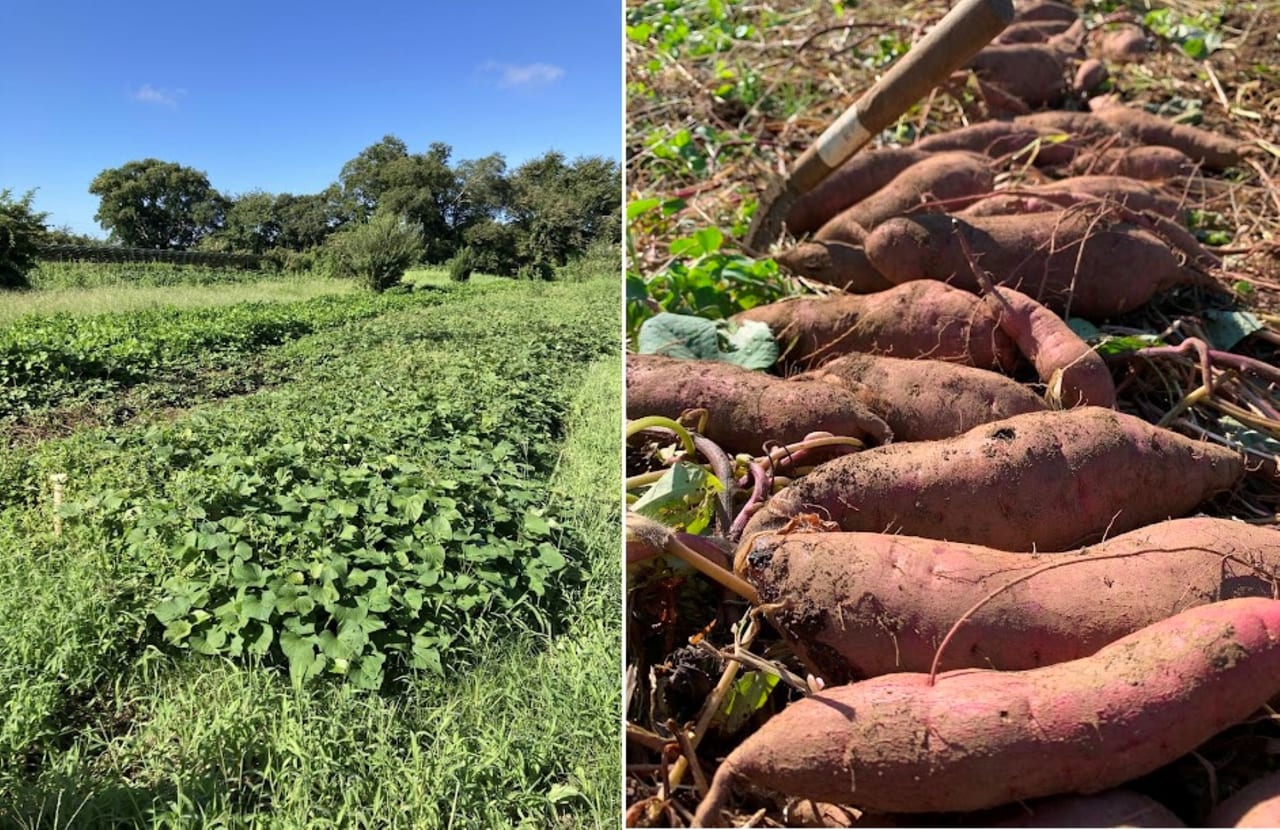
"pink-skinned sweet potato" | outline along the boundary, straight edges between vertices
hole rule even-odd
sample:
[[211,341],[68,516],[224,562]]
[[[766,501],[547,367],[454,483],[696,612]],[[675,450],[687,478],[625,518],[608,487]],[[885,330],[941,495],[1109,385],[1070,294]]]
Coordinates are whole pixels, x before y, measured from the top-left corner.
[[873,812],[906,813],[977,810],[1050,795],[1096,792],[1115,787],[1160,768],[1250,715],[1275,693],[1280,670],[1280,600],[1244,598],[1194,608],[1136,632],[1081,660],[1020,672],[965,669],[939,675],[931,686],[929,674],[894,674],[823,691],[793,703],[733,750],[720,766],[695,818],[695,826],[716,826],[733,789],[746,782],[792,796],[852,805]]
[[852,354],[835,359],[816,370],[793,377],[796,381],[820,380],[836,384],[848,390],[888,424],[897,441],[921,441],[952,437],[984,424],[1018,414],[1043,410],[1047,406],[1030,389],[1003,375],[989,371],[936,360],[907,359],[863,354]]
[[1091,58],[1080,63],[1077,69],[1072,82],[1072,90],[1078,94],[1087,94],[1101,87],[1110,77],[1108,69],[1102,61]]
[[925,358],[1008,372],[1017,364],[1017,352],[1011,340],[998,329],[996,320],[975,295],[934,281],[923,280],[893,287],[880,293],[863,296],[793,297],[735,314],[733,321],[757,320],[768,324],[783,353],[778,365],[788,371],[813,368],[842,355],[856,353],[878,354],[904,358]]
[[1083,828],[1109,828],[1122,827],[1145,828],[1180,828],[1186,826],[1179,818],[1160,802],[1133,790],[1116,789],[1092,795],[1060,796],[1008,807],[998,811],[1000,815],[989,815],[987,826],[1002,827]]
[[1097,106],[1092,115],[1101,122],[1143,144],[1172,147],[1211,169],[1220,170],[1240,164],[1244,145],[1240,141],[1192,126],[1180,125],[1146,111],[1122,105],[1105,99],[1095,98],[1090,103]]
[[[990,120],[928,136],[917,141],[912,147],[932,153],[944,151],[966,151],[978,153],[993,158],[1024,152],[1030,152],[1034,144],[1044,136],[1043,132],[1031,126],[1008,121]],[[1069,163],[1079,148],[1069,141],[1043,142],[1035,149],[1035,156],[1029,156],[1037,166],[1048,166]]]
[[1210,495],[1233,488],[1245,474],[1241,453],[1190,439],[1123,413],[1096,407],[1074,409],[1028,413],[985,425],[950,440],[893,444],[829,461],[771,498],[746,526],[746,533],[778,529],[802,514],[816,514],[846,531],[900,533],[974,543],[1011,551],[1063,551],[1170,517],[1185,515]]
[[1231,827],[1269,828],[1280,827],[1280,773],[1273,773],[1251,783],[1215,807],[1208,817],[1204,827]]
[[706,437],[732,452],[759,453],[766,442],[793,443],[818,430],[880,443],[892,440],[892,433],[881,419],[868,411],[851,393],[827,383],[795,383],[718,361],[683,360],[655,355],[628,354],[626,364],[627,418],[635,419],[654,414],[674,418],[691,409],[707,409]]
[[[1098,119],[1091,113],[1054,110],[1049,110],[1015,117],[1014,123],[1035,128],[1049,134],[1064,134],[1074,137],[1077,141],[1086,142],[1112,139],[1117,133],[1117,129]],[[1129,138],[1125,138],[1119,143],[1124,144],[1130,143]]]
[[[892,288],[895,284],[890,282],[871,265],[860,243],[818,240],[799,243],[774,255],[774,259],[783,267],[792,273],[857,294],[871,294]],[[850,226],[845,229],[852,234],[855,230]]]
[[1065,96],[1067,90],[1065,54],[1046,44],[1015,44],[1011,45],[993,45],[985,47],[967,64],[982,81],[997,87],[1005,93],[1033,107],[1053,104]]
[[1069,173],[1076,176],[1096,175],[1121,177],[1149,182],[1189,176],[1195,172],[1196,164],[1182,152],[1172,147],[1155,145],[1136,147],[1114,147],[1103,150],[1083,152],[1077,155],[1068,166]]
[[996,36],[992,42],[1003,45],[1026,43],[1046,43],[1054,36],[1066,30],[1071,26],[1073,21],[1061,20],[1021,21],[1013,23]]
[[1024,2],[1020,1],[1014,3],[1015,13],[1015,20],[1020,22],[1033,21],[1059,20],[1071,23],[1079,18],[1079,14],[1071,5],[1053,0],[1031,0]]
[[1103,359],[1060,318],[1046,307],[1021,292],[1001,287],[991,287],[984,301],[997,317],[1001,329],[1013,339],[1049,390],[1048,398],[1061,408],[1085,405],[1113,408],[1116,403],[1115,386],[1110,372]]
[[1080,659],[1141,628],[1195,606],[1241,596],[1273,597],[1280,579],[1280,531],[1229,520],[1199,517],[1154,523],[1071,553],[1008,552],[978,545],[909,536],[854,532],[762,534],[739,554],[740,574],[757,589],[772,622],[811,673],[834,685],[897,672],[928,672],[947,632],[970,611],[940,657],[941,670],[968,668],[1022,670]]
[[1126,24],[1113,29],[1097,32],[1095,39],[1095,47],[1098,57],[1118,63],[1132,63],[1141,62],[1150,51],[1144,31],[1141,27],[1133,24]]
[[1055,211],[1093,200],[1104,200],[1140,213],[1149,211],[1168,219],[1180,219],[1186,214],[1177,197],[1163,188],[1131,179],[1115,176],[1079,176],[1033,186],[1017,188],[1010,191],[999,191],[984,197],[956,214],[960,216],[993,216]]
[[987,157],[964,151],[949,151],[935,153],[906,169],[880,190],[843,211],[824,224],[815,235],[816,241],[837,241],[860,245],[868,230],[893,217],[931,210],[938,211],[963,207],[971,198],[992,192],[995,177]]
[[962,233],[980,265],[995,276],[997,284],[1022,291],[1060,314],[1099,319],[1136,310],[1161,291],[1195,280],[1195,274],[1184,271],[1168,244],[1145,230],[1086,209],[1070,209],[1059,212],[1026,216],[957,217],[943,213],[890,219],[868,234],[864,248],[871,265],[891,282],[900,283],[918,279],[936,279],[973,292],[980,288],[956,235]]
[[799,197],[790,208],[785,221],[786,228],[793,235],[798,237],[815,231],[840,212],[870,196],[888,184],[898,175],[912,165],[928,157],[928,153],[915,147],[890,147],[865,150],[853,156],[810,191]]

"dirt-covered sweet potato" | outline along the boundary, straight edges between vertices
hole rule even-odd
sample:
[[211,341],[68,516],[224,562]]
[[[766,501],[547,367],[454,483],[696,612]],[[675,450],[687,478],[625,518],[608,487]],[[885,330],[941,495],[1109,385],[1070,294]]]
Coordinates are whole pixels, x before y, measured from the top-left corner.
[[1211,827],[1231,827],[1272,828],[1280,826],[1280,773],[1274,773],[1256,780],[1221,803],[1210,813],[1204,826]]
[[1013,551],[1066,550],[1193,510],[1209,495],[1232,488],[1245,474],[1241,453],[1181,436],[1126,414],[1095,406],[1067,410],[1027,413],[980,427],[950,440],[893,444],[829,461],[772,497],[747,525],[746,533],[778,529],[802,514],[817,514],[847,531],[901,533],[968,542]]
[[1114,407],[1116,403],[1115,386],[1109,370],[1102,358],[1057,315],[1027,295],[1008,288],[992,287],[984,300],[997,317],[1001,329],[1011,337],[1048,387],[1048,397],[1061,408],[1085,405]]
[[1022,291],[1059,313],[1098,319],[1135,310],[1160,292],[1196,278],[1184,270],[1168,245],[1157,237],[1133,225],[1110,219],[1094,210],[1070,209],[1059,212],[1026,216],[957,217],[943,213],[890,219],[868,234],[864,248],[871,265],[893,283],[921,279],[936,279],[975,292],[979,287],[957,235],[962,233],[981,266],[994,275],[998,284]]
[[1076,176],[1096,175],[1120,177],[1145,181],[1156,181],[1193,175],[1196,164],[1182,152],[1172,147],[1154,145],[1137,147],[1115,147],[1097,151],[1082,152],[1073,159],[1068,167],[1069,172]]
[[1095,46],[1098,57],[1118,63],[1132,63],[1141,62],[1150,51],[1145,34],[1140,26],[1127,24],[1097,33]]
[[840,212],[868,197],[888,184],[898,175],[912,165],[928,157],[928,153],[916,147],[889,147],[865,150],[853,156],[810,191],[797,198],[789,210],[785,222],[787,230],[796,237],[814,232]]
[[[970,151],[994,158],[1030,150],[1037,140],[1043,138],[1044,132],[1031,126],[1008,121],[990,120],[928,136],[919,140],[913,147],[933,153],[944,151]],[[1069,163],[1079,149],[1071,140],[1065,141],[1042,142],[1035,150],[1035,155],[1031,158],[1038,167]]]
[[1062,20],[1022,21],[1013,23],[996,36],[992,42],[1003,45],[1026,43],[1043,43],[1048,41],[1055,35],[1059,34],[1067,29],[1072,25],[1072,21]]
[[733,750],[720,766],[694,820],[697,826],[715,826],[734,788],[746,782],[784,794],[888,813],[971,811],[1050,795],[1096,792],[1121,785],[1169,763],[1248,716],[1275,694],[1280,668],[1280,600],[1243,598],[1197,607],[1140,630],[1081,660],[1020,672],[967,669],[940,674],[932,685],[928,674],[894,674],[823,691],[793,703]]
[[1080,63],[1073,78],[1072,85],[1072,90],[1078,94],[1087,94],[1102,86],[1109,78],[1109,72],[1104,63],[1099,60],[1091,58]]
[[992,191],[995,177],[987,157],[964,151],[930,153],[927,158],[909,167],[884,187],[838,214],[822,226],[815,235],[816,240],[861,244],[866,232],[889,218],[930,210],[937,211],[964,207],[969,199]]
[[1021,670],[1079,659],[1138,629],[1194,606],[1241,596],[1273,596],[1280,573],[1280,530],[1223,519],[1197,517],[1171,520],[1143,527],[1071,553],[1008,552],[978,545],[912,536],[854,532],[762,534],[740,555],[741,575],[757,589],[770,619],[811,673],[834,685],[896,672],[928,672],[947,632],[968,613],[940,658],[941,669],[982,668]]
[[980,425],[1018,414],[1043,410],[1047,406],[1030,389],[1003,375],[989,371],[941,361],[897,358],[854,353],[835,359],[814,371],[796,376],[793,380],[824,380],[846,388],[889,425],[897,441],[919,441],[953,437]]
[[992,45],[984,48],[967,64],[980,79],[1032,107],[1052,104],[1062,99],[1067,91],[1065,56],[1061,51],[1046,44],[1015,44],[1011,45]]
[[634,419],[653,414],[674,418],[691,409],[707,409],[706,436],[732,452],[758,453],[766,442],[793,443],[812,432],[821,431],[882,443],[893,439],[883,420],[868,411],[850,392],[824,382],[798,383],[716,361],[684,360],[660,356],[629,354],[626,361],[627,417]]
[[1059,796],[1011,806],[999,811],[999,815],[988,816],[990,823],[986,826],[1003,827],[1082,828],[1179,828],[1187,826],[1173,812],[1156,800],[1132,790],[1116,789],[1092,795]]
[[1016,22],[1058,20],[1070,23],[1078,19],[1080,15],[1071,5],[1053,0],[1030,0],[1026,2],[1019,1],[1014,4]]
[[851,353],[878,354],[904,358],[920,357],[1009,372],[1017,363],[1017,352],[1010,338],[998,329],[996,320],[976,295],[933,281],[921,280],[893,287],[882,292],[865,296],[793,297],[735,314],[733,321],[757,320],[768,324],[783,353],[778,364],[786,370],[814,368],[834,358]]
[[1098,105],[1091,115],[1098,120],[1143,144],[1172,147],[1209,168],[1220,170],[1240,163],[1243,144],[1234,139],[1192,126],[1178,124],[1143,110],[1093,98],[1090,106]]
[[1078,176],[1034,186],[1016,188],[1011,191],[995,191],[956,213],[960,216],[994,216],[1056,211],[1085,202],[1100,200],[1118,205],[1139,213],[1150,211],[1159,216],[1171,219],[1180,219],[1186,214],[1178,198],[1164,188],[1132,179],[1114,176]]
[[814,240],[799,243],[774,255],[774,259],[783,267],[792,273],[857,294],[869,294],[893,288],[894,284],[885,279],[870,263],[861,244],[835,241]]

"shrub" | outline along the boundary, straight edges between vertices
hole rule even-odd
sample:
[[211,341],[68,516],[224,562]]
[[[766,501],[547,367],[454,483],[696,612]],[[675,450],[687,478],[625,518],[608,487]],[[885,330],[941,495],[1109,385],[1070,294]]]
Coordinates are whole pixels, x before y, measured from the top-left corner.
[[470,248],[475,271],[507,277],[516,276],[520,262],[518,252],[521,233],[518,228],[491,219],[487,219],[467,228],[463,234],[465,245]]
[[621,274],[622,268],[621,248],[618,244],[600,239],[591,243],[585,251],[571,257],[567,263],[556,270],[556,279],[568,281],[581,281],[602,276],[617,276]]
[[468,282],[474,270],[474,256],[470,247],[462,247],[447,263],[450,280],[454,282]]
[[46,232],[45,220],[48,214],[32,211],[33,190],[26,192],[20,199],[13,199],[10,189],[0,190],[0,288],[29,288],[27,274],[36,264],[38,257],[38,246]]
[[367,222],[351,226],[335,233],[326,241],[325,248],[329,252],[334,276],[355,278],[375,291],[382,291],[398,282],[408,268],[419,259],[424,249],[420,232],[401,217],[391,213],[377,213]]
[[554,275],[554,270],[548,262],[544,261],[535,261],[521,265],[517,273],[517,278],[523,280],[539,280],[548,281],[552,279]]

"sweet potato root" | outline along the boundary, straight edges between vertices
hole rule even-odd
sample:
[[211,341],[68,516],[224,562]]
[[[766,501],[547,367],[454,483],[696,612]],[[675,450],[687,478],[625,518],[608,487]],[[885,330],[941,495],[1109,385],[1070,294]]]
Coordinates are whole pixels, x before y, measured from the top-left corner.
[[1205,827],[1255,827],[1259,828],[1280,826],[1280,773],[1275,773],[1253,782],[1218,805],[1209,815]]
[[842,211],[866,198],[887,185],[897,176],[912,165],[927,158],[929,153],[914,147],[890,147],[867,150],[856,154],[809,192],[797,199],[788,212],[785,223],[789,232],[796,236],[812,233]]
[[[1243,144],[1237,140],[1195,127],[1177,124],[1142,110],[1121,105],[1102,105],[1092,113],[1094,118],[1144,144],[1171,147],[1212,169],[1221,170],[1240,163]],[[1093,99],[1091,106],[1101,100]]]
[[1165,189],[1131,179],[1114,176],[1079,176],[1039,185],[1017,189],[1011,192],[998,191],[982,198],[956,214],[963,217],[1002,216],[1054,211],[1095,200],[1102,200],[1122,206],[1139,213],[1151,212],[1158,216],[1181,220],[1185,213],[1178,199]]
[[1072,82],[1072,90],[1078,94],[1087,94],[1102,86],[1109,78],[1109,72],[1106,67],[1100,60],[1090,58],[1080,63],[1077,69]]
[[1099,32],[1096,39],[1096,48],[1098,57],[1118,63],[1140,63],[1150,50],[1144,32],[1140,26],[1127,24],[1108,31]]
[[[868,234],[864,247],[871,265],[893,283],[921,279],[938,279],[973,292],[979,288],[956,235],[962,233],[983,267],[997,276],[997,283],[1024,292],[1059,313],[1099,319],[1134,310],[1165,289],[1194,280],[1194,275],[1183,271],[1169,246],[1152,234],[1123,222],[1109,221],[1095,211],[1070,209],[1058,213],[1029,216],[954,217],[942,213],[890,219]],[[1116,277],[1116,267],[1122,267],[1125,279]]]
[[793,380],[823,380],[846,388],[887,423],[897,441],[919,441],[953,437],[981,425],[1019,414],[1044,410],[1046,404],[1031,391],[1013,380],[995,372],[940,361],[896,358],[872,355],[854,354],[835,359],[815,371],[796,376]]
[[731,752],[719,768],[694,821],[699,826],[714,826],[734,786],[745,781],[790,795],[891,813],[969,811],[1050,795],[1095,792],[1122,784],[1172,761],[1253,712],[1273,695],[1280,671],[1280,600],[1244,598],[1198,607],[1133,633],[1085,659],[1022,672],[962,670],[939,675],[932,686],[927,674],[897,674],[829,689],[792,704]]
[[993,287],[984,300],[997,318],[1002,331],[1011,337],[1048,387],[1050,399],[1061,407],[1071,407],[1084,405],[1114,408],[1116,401],[1115,386],[1109,370],[1100,356],[1092,349],[1057,315],[1027,295],[1012,289]]
[[1054,36],[1066,30],[1071,26],[1073,21],[1061,20],[1021,21],[1012,24],[994,38],[993,43],[1004,45],[1027,43],[1046,43]]
[[627,415],[633,419],[655,414],[675,418],[689,409],[707,409],[706,436],[729,451],[758,453],[766,441],[797,442],[810,432],[821,431],[883,443],[893,439],[883,420],[868,411],[851,393],[827,383],[796,383],[721,362],[681,360],[653,355],[627,355],[626,372]]
[[[994,158],[1019,152],[1029,148],[1045,134],[1034,127],[1013,122],[992,120],[928,136],[913,144],[915,148],[933,153],[944,151],[970,151]],[[1046,166],[1068,163],[1078,151],[1077,145],[1070,141],[1042,143],[1036,150],[1034,164]]]
[[904,358],[920,357],[1009,372],[1017,363],[1017,352],[1011,340],[998,329],[995,319],[975,295],[932,281],[916,281],[866,296],[794,297],[739,313],[733,320],[757,320],[768,324],[784,352],[779,364],[788,370],[813,368],[833,358],[852,353],[880,354]]
[[967,64],[981,80],[999,88],[1004,92],[1032,107],[1054,104],[1066,95],[1065,58],[1062,52],[1045,44],[987,45]]
[[962,151],[937,152],[908,168],[875,193],[843,211],[822,226],[815,235],[816,240],[861,244],[867,231],[890,218],[929,210],[942,211],[949,207],[964,207],[966,199],[991,192],[994,185],[994,175],[986,156]]
[[862,245],[847,242],[816,240],[801,243],[774,255],[774,259],[790,272],[855,294],[870,294],[895,287],[869,263]]
[[1028,2],[1015,2],[1015,21],[1035,21],[1058,20],[1070,23],[1079,18],[1079,13],[1068,4],[1059,2],[1055,0],[1032,0]]
[[892,673],[929,671],[941,642],[955,623],[973,612],[955,633],[941,657],[942,670],[969,668],[1022,670],[1079,659],[1136,630],[1191,607],[1240,596],[1273,596],[1280,578],[1280,531],[1222,519],[1189,517],[1146,526],[1073,553],[1013,553],[976,545],[878,533],[821,533],[763,534],[741,555],[741,575],[757,589],[765,606],[778,604],[768,617],[812,673],[834,685]]
[[949,440],[895,444],[832,460],[772,497],[747,526],[746,533],[777,529],[797,515],[816,513],[847,531],[894,532],[974,543],[1006,550],[1066,550],[1192,510],[1209,495],[1232,488],[1245,474],[1240,453],[1192,440],[1129,415],[1093,406],[1068,410],[1027,413],[989,424]]
[[1000,816],[992,816],[990,825],[995,827],[1092,828],[1128,827],[1145,828],[1179,828],[1187,826],[1173,813],[1158,801],[1132,790],[1116,789],[1093,795],[1055,797],[1003,809]]
[[1137,147],[1116,147],[1103,150],[1079,153],[1067,168],[1073,176],[1098,175],[1121,177],[1146,181],[1157,181],[1188,176],[1195,172],[1195,163],[1183,153],[1175,148],[1157,145]]

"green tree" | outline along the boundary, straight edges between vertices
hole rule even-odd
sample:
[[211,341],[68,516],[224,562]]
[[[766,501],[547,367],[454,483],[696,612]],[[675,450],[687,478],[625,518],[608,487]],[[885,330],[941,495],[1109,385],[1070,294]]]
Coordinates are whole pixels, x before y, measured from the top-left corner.
[[519,230],[513,226],[493,219],[485,219],[467,228],[463,233],[464,244],[471,250],[471,261],[476,271],[501,276],[516,276],[521,263],[519,253],[521,234]]
[[25,288],[30,286],[26,275],[38,260],[38,247],[46,232],[45,220],[49,214],[34,211],[32,206],[35,190],[28,191],[20,198],[15,199],[9,189],[0,190],[0,288]]
[[354,278],[376,291],[382,291],[399,282],[405,271],[422,257],[422,239],[414,226],[403,218],[387,210],[381,210],[366,222],[355,223],[333,234],[325,243],[330,254],[335,276]]
[[100,206],[94,218],[110,232],[111,238],[126,245],[147,248],[186,249],[195,245],[202,237],[219,227],[228,206],[228,201],[212,188],[205,173],[179,164],[149,158],[102,171],[91,183],[89,192],[100,197]]
[[542,271],[565,264],[570,257],[585,251],[594,240],[605,238],[618,241],[621,227],[619,212],[621,185],[619,167],[615,161],[598,157],[579,158],[570,164],[560,152],[551,151],[522,165],[510,176],[511,198],[508,210],[512,222],[520,232],[520,256],[522,263],[535,266]]
[[335,184],[318,194],[303,195],[281,194],[275,198],[274,214],[279,224],[279,232],[275,244],[295,251],[303,251],[322,244],[330,234],[352,221],[353,217],[340,187]]
[[220,228],[208,236],[205,241],[215,241],[218,249],[259,254],[277,245],[281,232],[281,224],[276,214],[277,196],[261,191],[255,191],[238,196],[231,200]]

